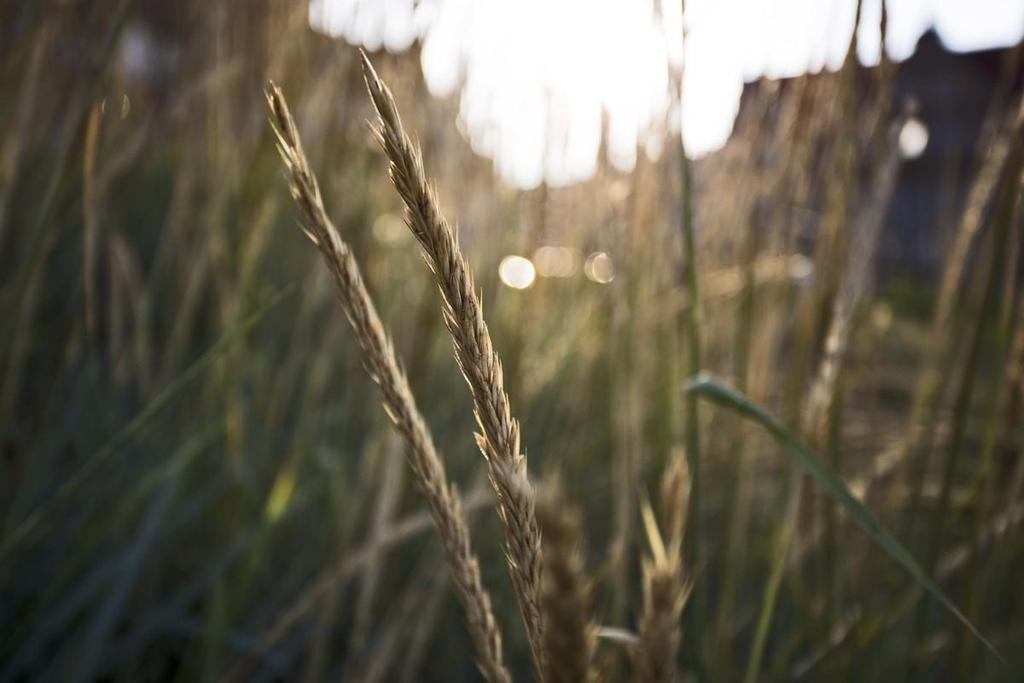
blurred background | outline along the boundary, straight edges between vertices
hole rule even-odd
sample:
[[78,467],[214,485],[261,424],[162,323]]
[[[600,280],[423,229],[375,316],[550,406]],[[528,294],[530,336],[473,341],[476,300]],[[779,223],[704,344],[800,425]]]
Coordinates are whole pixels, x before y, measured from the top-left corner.
[[[658,487],[665,460],[699,432],[702,479],[689,533],[701,550],[683,560],[699,600],[687,606],[680,664],[685,680],[1012,681],[1010,674],[814,487],[794,487],[787,457],[760,432],[721,408],[687,412],[682,386],[698,368],[731,382],[801,433],[1019,670],[1024,666],[1024,320],[1021,294],[1024,0],[856,0],[752,2],[385,0],[202,2],[39,0],[0,7],[0,681],[219,680],[469,681],[479,677],[438,543],[319,257],[301,232],[267,120],[262,88],[271,77],[287,94],[331,216],[354,250],[466,509],[514,674],[529,677],[529,656],[503,560],[500,528],[473,435],[472,407],[439,314],[439,301],[366,122],[372,115],[355,46],[365,47],[394,96],[474,270],[535,481],[560,476],[566,497],[583,511],[585,565],[596,582],[595,621],[630,632],[640,606],[641,498]],[[627,677],[623,643],[602,639],[598,655],[611,681]],[[695,270],[688,268],[683,225],[692,214]],[[808,428],[804,415],[824,409],[825,429]]]

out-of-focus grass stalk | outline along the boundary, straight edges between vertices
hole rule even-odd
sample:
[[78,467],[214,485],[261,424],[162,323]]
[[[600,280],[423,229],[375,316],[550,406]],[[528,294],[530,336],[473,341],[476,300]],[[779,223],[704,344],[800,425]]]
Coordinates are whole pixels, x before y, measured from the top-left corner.
[[99,226],[97,216],[97,198],[95,189],[95,177],[96,155],[100,137],[102,112],[99,104],[94,104],[90,110],[86,124],[82,164],[82,200],[84,233],[83,242],[83,266],[85,301],[85,314],[87,337],[90,345],[96,344],[96,277],[97,251],[99,239]]
[[[835,372],[836,366],[826,357],[822,358],[815,373],[810,371],[820,352],[821,336],[835,323],[838,292],[847,269],[846,246],[851,242],[848,215],[853,187],[856,183],[856,124],[845,113],[851,110],[853,99],[856,31],[851,36],[846,59],[840,72],[823,83],[816,95],[815,103],[825,112],[822,134],[834,138],[825,166],[830,177],[839,179],[824,186],[825,207],[814,249],[814,278],[809,287],[798,295],[793,347],[787,375],[783,412],[788,424],[795,426],[820,450],[824,416],[831,401],[832,379],[824,374]],[[758,618],[758,625],[766,631],[754,634],[755,641],[764,645],[778,595],[778,587],[772,581],[781,581],[785,574],[780,565],[786,562],[795,532],[781,527],[799,525],[800,502],[789,502],[791,497],[803,502],[812,512],[814,491],[806,491],[803,477],[794,471],[790,463],[785,463],[785,469],[790,481],[782,488],[783,512],[773,546],[768,584],[760,610],[769,614],[767,619]],[[794,575],[789,587],[803,619],[812,620],[806,580]],[[813,386],[808,386],[811,377],[815,377]],[[859,5],[855,25],[859,25]],[[812,398],[808,395],[811,390],[818,395]]]
[[[797,517],[803,492],[803,475],[788,461],[784,467],[785,482],[779,499],[786,502],[772,542],[770,566],[757,620],[744,678],[745,683],[753,683],[760,675],[761,664],[790,548],[796,531]],[[816,250],[815,265],[816,278],[811,291],[801,297],[802,311],[798,318],[786,396],[790,422],[797,423],[806,385],[806,370],[810,361],[820,311],[825,310],[829,287],[822,279],[828,273],[839,272],[835,261],[840,250],[825,245],[837,240],[841,235],[836,231],[842,226],[841,222],[832,224],[833,229],[820,236]],[[834,154],[834,163],[840,167],[841,150]]]
[[358,669],[358,676],[342,680],[357,680],[363,683],[379,683],[393,680],[396,660],[403,659],[408,655],[408,641],[418,627],[418,623],[432,604],[438,601],[437,595],[445,596],[448,592],[450,578],[443,565],[443,559],[435,552],[430,552],[417,562],[415,573],[401,596],[394,596],[374,615],[382,623],[373,638],[373,647],[368,649],[365,656],[366,661]]
[[[727,628],[735,603],[737,588],[743,573],[743,548],[748,526],[751,486],[744,425],[738,423],[730,449],[733,462],[728,503],[728,522],[723,573],[723,583],[716,606],[714,629],[715,665],[719,676],[727,663],[729,650]],[[753,324],[756,279],[755,266],[757,255],[757,233],[762,227],[751,219],[745,238],[745,250],[740,301],[734,340],[734,370],[736,385],[740,391],[747,392]]]
[[[742,555],[746,544],[751,488],[749,465],[745,460],[746,435],[741,425],[736,436],[734,502],[730,504],[729,536],[727,541],[723,585],[716,608],[717,631],[714,639],[716,654],[716,677],[734,678],[736,664],[728,630],[738,587],[743,575]],[[778,135],[779,153],[785,152],[787,164],[783,173],[768,176],[760,195],[764,198],[776,197],[783,192],[792,192],[794,205],[803,205],[810,190],[809,170],[814,133],[797,124],[806,116],[808,105],[814,102],[815,89],[809,88],[807,78],[800,78],[794,88],[786,94],[785,111],[779,114]],[[771,343],[754,354],[750,343],[753,333],[753,319],[748,317],[753,311],[755,288],[741,290],[739,321],[734,348],[736,381],[748,391],[747,380],[757,382],[759,394],[770,380],[764,369],[771,364],[767,361],[776,351]],[[790,224],[791,214],[782,206],[774,203],[768,224],[767,247],[770,251],[781,250],[785,253],[794,253],[793,236]],[[792,294],[788,282],[770,301],[784,307]],[[752,224],[748,239],[748,258],[756,258],[757,244],[749,241],[756,229]],[[744,270],[743,281],[747,284],[750,273]],[[765,330],[770,339],[777,336],[773,331]],[[772,321],[767,327],[782,325],[777,321]]]
[[[828,413],[835,400],[839,375],[845,362],[854,326],[856,311],[872,281],[871,271],[885,214],[894,190],[900,164],[897,141],[904,117],[900,117],[887,130],[888,152],[873,180],[865,205],[855,218],[849,265],[836,293],[822,356],[814,379],[805,398],[800,421],[800,429],[805,439],[815,447],[823,441],[826,432]],[[777,534],[774,555],[745,679],[749,683],[757,679],[779,587],[795,531],[804,476],[791,467],[785,512]]]
[[4,248],[8,231],[7,212],[12,197],[16,179],[20,171],[26,145],[31,136],[31,127],[35,121],[34,115],[39,86],[42,81],[40,74],[54,30],[50,20],[45,22],[35,33],[32,39],[33,45],[24,70],[12,121],[7,125],[5,140],[0,149],[0,227],[0,249]]
[[[1018,268],[1019,235],[1011,240],[1011,230],[1015,222],[1020,194],[1021,150],[1019,144],[1010,167],[1016,171],[1007,178],[998,214],[994,217],[997,224],[992,246],[988,277],[979,315],[979,324],[972,328],[969,355],[953,415],[953,432],[931,538],[931,556],[935,558],[941,549],[957,460],[966,436],[966,423],[971,402],[972,388],[978,374],[983,330],[999,298],[1003,302],[995,316],[995,343],[989,354],[996,359],[995,368],[1001,371],[1015,322],[1011,319],[1014,277]],[[977,487],[973,495],[975,531],[980,534],[990,506],[990,477],[996,429],[1005,382],[998,381],[994,390],[989,392],[984,411],[986,418],[977,475]],[[976,534],[972,539],[964,592],[965,609],[972,620],[977,618],[980,588],[979,539]],[[956,655],[959,680],[966,680],[973,645],[961,634],[957,641]],[[997,296],[1001,261],[1004,275],[1003,297]],[[1011,282],[1010,297],[1006,297],[1006,281]]]
[[[972,496],[974,520],[962,602],[966,615],[973,621],[979,621],[982,582],[981,547],[985,528],[993,506],[993,458],[997,437],[1000,416],[1009,392],[1012,374],[1008,365],[1013,359],[1009,354],[1016,330],[1020,323],[1021,310],[1015,304],[1022,232],[1019,227],[1021,220],[1019,190],[1016,209],[1012,222],[1010,244],[1003,259],[1003,288],[994,344],[991,353],[998,371],[995,388],[987,398],[985,413],[985,427],[978,464],[975,489]],[[970,680],[974,643],[969,634],[961,630],[956,649],[958,679],[964,683]]]
[[[249,680],[263,653],[270,652],[294,630],[303,619],[312,613],[331,595],[342,589],[347,581],[371,560],[381,549],[367,545],[349,551],[332,565],[319,573],[302,593],[278,610],[271,624],[263,630],[256,639],[259,649],[237,659],[221,680],[232,683]],[[427,511],[408,514],[394,523],[389,530],[389,534],[378,541],[384,549],[395,547],[435,527]],[[493,494],[482,480],[470,488],[465,500],[464,509],[468,518],[475,516],[493,504]],[[293,514],[297,505],[287,510],[285,514]]]
[[[975,536],[971,541],[967,587],[965,602],[969,614],[976,622],[982,608],[981,551],[987,527],[991,524],[990,517],[995,517],[995,469],[997,465],[994,461],[996,445],[1010,442],[1010,436],[1005,429],[1007,422],[999,419],[1006,414],[1012,426],[1017,405],[1018,375],[1019,369],[1014,368],[1024,315],[1024,299],[1019,296],[1021,284],[1020,263],[1021,251],[1024,247],[1024,185],[1018,188],[1017,206],[1011,227],[1010,242],[1002,269],[1004,273],[998,318],[998,332],[996,336],[996,354],[1002,363],[998,389],[991,397],[978,474],[978,490],[979,500],[975,507]],[[971,668],[973,643],[961,638],[961,677],[966,680]],[[983,571],[991,578],[1000,567],[998,552],[1011,544],[998,544],[991,565],[986,565]],[[1015,496],[1008,500],[1004,516],[1012,515]]]
[[828,496],[847,511],[881,549],[910,575],[917,587],[926,591],[977,638],[1001,664],[1009,670],[1009,664],[993,644],[959,609],[907,549],[864,504],[859,501],[845,484],[794,432],[747,397],[725,384],[703,374],[687,383],[686,391],[700,395],[745,417],[765,429],[785,452],[788,457],[813,479]]
[[[41,284],[45,260],[58,237],[56,227],[51,224],[58,210],[61,189],[71,164],[79,129],[100,89],[104,79],[98,78],[70,98],[69,109],[74,112],[59,134],[58,149],[35,219],[25,232],[28,236],[24,253],[18,260],[12,280],[13,284],[2,299],[4,311],[13,311],[13,321],[3,338],[0,353],[6,353],[6,364],[1,365],[3,381],[0,391],[0,433],[7,433],[7,425],[12,416],[23,379],[24,357],[31,346],[33,330],[31,324]],[[106,73],[135,0],[122,0],[115,13],[97,64],[98,73]]]
[[[823,542],[823,558],[827,609],[826,614],[831,621],[839,620],[841,607],[841,569],[839,554],[838,527],[839,527],[838,512],[834,505],[824,505],[824,518],[825,528]],[[840,368],[828,413],[825,440],[825,454],[829,467],[835,472],[839,473],[842,462],[843,391],[843,372]]]
[[[680,517],[686,502],[685,471],[675,484],[679,487],[670,493],[684,506],[675,508],[674,520],[665,520],[665,525],[674,527],[668,538],[663,539],[650,503],[646,499],[641,502],[641,511],[650,549],[649,556],[643,559],[643,596],[641,612],[638,618],[638,641],[633,660],[633,680],[637,683],[675,683],[679,678],[677,657],[681,637],[681,615],[687,599],[688,589],[685,578],[680,547],[684,519]],[[673,507],[670,502],[666,507]]]
[[[862,127],[868,143],[861,154],[872,168],[883,168],[892,154],[897,141],[892,132],[886,130],[893,113],[893,87],[894,67],[885,49],[880,54],[880,64],[873,77],[874,98]],[[824,505],[824,530],[821,574],[825,593],[826,614],[832,622],[840,618],[841,575],[838,554],[839,522],[835,506]],[[820,398],[827,406],[821,431],[822,448],[830,466],[837,473],[841,471],[843,450],[843,385],[844,363],[836,362],[830,398]],[[851,124],[847,117],[845,125],[850,126],[846,136],[849,146],[844,152],[846,187],[855,187],[858,151],[854,142],[858,133],[857,124]],[[857,88],[855,77],[851,75],[839,85],[841,101],[846,107],[854,108]],[[888,13],[882,2],[879,26],[881,41],[884,46],[888,27]],[[856,29],[848,50],[846,67],[852,69],[856,47]],[[865,290],[873,289],[873,280],[866,272],[853,276],[860,279]],[[856,27],[860,25],[861,2],[857,3]],[[849,193],[839,193],[847,200],[840,205],[849,206]],[[883,216],[879,214],[878,223],[880,228]],[[847,344],[853,332],[847,332]],[[857,240],[857,234],[850,237]],[[852,310],[847,315],[855,315]]]
[[[696,258],[693,184],[691,163],[680,136],[680,157],[682,177],[682,204],[683,264],[690,304],[685,310],[687,349],[687,372],[691,377],[702,370],[702,337],[703,315]],[[685,444],[691,484],[688,519],[690,527],[686,535],[688,564],[697,575],[704,570],[703,534],[701,530],[702,480],[700,420],[698,401],[696,395],[687,395],[685,402]],[[692,599],[692,621],[695,626],[690,633],[700,660],[704,661],[704,644],[701,632],[706,624],[706,581],[697,579],[694,585]]]
[[[635,176],[629,187],[629,193],[618,210],[622,226],[617,236],[623,245],[627,277],[617,277],[611,284],[616,295],[609,300],[612,347],[610,352],[613,359],[609,409],[613,427],[615,456],[611,463],[613,483],[610,514],[612,531],[609,543],[608,582],[612,596],[606,617],[609,623],[624,623],[630,616],[633,584],[632,577],[633,564],[630,555],[634,533],[638,485],[637,481],[643,426],[638,418],[640,394],[638,373],[640,358],[637,341],[643,335],[636,334],[634,325],[643,304],[640,292],[641,272],[649,265],[640,257],[635,212],[628,210],[637,206],[640,184]],[[620,668],[623,662],[616,659],[606,663],[605,672],[610,678],[620,678],[625,674]]]
[[[1024,459],[1021,455],[1021,427],[1024,423],[1024,414],[1021,410],[1024,396],[1024,296],[1018,303],[1016,330],[1007,361],[1006,370],[1006,398],[997,443],[1005,452],[1000,463],[992,465],[1002,470],[1000,478],[1006,480],[997,497],[1005,512],[996,517],[1012,518],[1017,507],[1022,505],[1021,493],[1024,489]],[[1008,538],[1003,542],[995,545],[990,559],[986,564],[986,571],[997,580],[1005,580],[1024,535],[1017,534],[1018,539]],[[1000,600],[1001,596],[995,592],[989,592],[985,600]],[[1018,211],[1024,212],[1024,198],[1019,200]],[[1020,217],[1017,225],[1024,223],[1024,217]]]
[[[682,205],[683,266],[690,303],[683,316],[686,325],[687,355],[686,372],[691,377],[702,370],[702,339],[703,314],[697,266],[692,166],[681,133],[679,139]],[[699,405],[696,396],[686,395],[685,400],[685,413],[684,436],[690,481],[689,511],[687,517],[689,527],[685,539],[689,567],[696,577],[705,570],[702,525],[702,498],[703,486]],[[708,622],[706,618],[707,581],[697,578],[692,591],[691,623],[696,627],[691,629],[690,637],[699,658],[698,675],[704,670],[705,653],[703,631]],[[680,86],[680,111],[685,107]],[[686,1],[682,0],[682,14],[686,17]]]
[[[858,93],[857,37],[862,15],[862,1],[856,1],[854,24],[843,65],[836,78],[835,95],[830,105],[836,108],[834,125],[836,134],[830,172],[831,176],[824,189],[825,204],[820,235],[816,244],[815,293],[817,297],[810,312],[808,340],[809,359],[820,359],[807,393],[802,390],[793,395],[793,401],[799,401],[801,413],[792,423],[800,425],[801,433],[819,453],[825,452],[831,413],[839,389],[838,376],[842,369],[852,333],[853,315],[869,279],[866,262],[858,264],[848,255],[872,239],[850,221],[861,186],[857,172],[867,163],[857,137],[866,133],[892,145],[894,138],[886,135],[889,110],[878,98],[871,103],[870,114],[877,120],[866,124],[856,116]],[[790,588],[806,626],[815,622],[812,593],[830,583],[819,562],[801,577],[801,567],[791,574]],[[806,512],[802,518],[812,521],[824,515],[827,529],[830,506],[822,505],[820,491],[804,486],[806,477],[801,477],[798,487],[791,495],[802,497]],[[882,156],[874,168],[883,169],[887,161]],[[869,226],[868,230],[880,229],[883,216],[879,216],[877,226]],[[813,636],[813,627],[804,626],[803,633]],[[873,243],[869,248],[873,259],[875,247]],[[873,196],[872,201],[888,201]],[[843,292],[851,287],[857,292]]]
[[544,680],[548,683],[595,683],[598,679],[593,660],[597,642],[595,625],[592,620],[594,585],[585,572],[582,549],[582,518],[579,510],[565,499],[561,492],[560,480],[556,476],[538,497],[537,514],[541,529],[546,572],[543,577],[541,603],[545,616],[545,665]]
[[294,292],[290,285],[280,292],[223,336],[205,353],[183,372],[176,377],[133,418],[104,444],[94,455],[87,459],[81,468],[66,478],[52,496],[38,506],[9,532],[0,546],[0,564],[10,551],[39,532],[57,508],[68,502],[72,496],[102,464],[118,453],[132,441],[145,433],[155,418],[183,391],[204,374],[228,348],[257,325],[264,316]]
[[754,637],[749,654],[743,683],[756,683],[760,674],[760,668],[783,574],[796,526],[795,522],[800,498],[799,492],[802,474],[791,465],[787,468],[786,481],[782,493],[786,506],[773,543],[773,557],[769,574],[761,601],[761,605],[756,624]]
[[[983,225],[984,216],[1009,156],[1011,141],[1024,133],[1024,96],[1007,113],[1007,118],[1003,125],[989,124],[993,131],[983,159],[969,191],[953,243],[941,277],[936,304],[924,352],[924,363],[914,395],[903,457],[911,462],[908,485],[912,495],[905,525],[909,533],[913,533],[920,511],[920,499],[929,468],[941,400],[950,374],[942,371],[952,352],[948,332],[971,249]],[[997,119],[994,113],[989,119]]]
[[[1024,150],[1019,141],[1012,141],[1013,148],[1009,159],[996,214],[993,218],[995,231],[992,235],[987,266],[988,270],[980,303],[977,321],[968,331],[968,351],[959,379],[951,422],[951,434],[946,453],[938,500],[932,516],[927,541],[926,568],[931,574],[935,571],[939,555],[945,540],[950,511],[953,482],[967,438],[967,426],[975,384],[978,378],[983,342],[983,333],[993,312],[999,288],[1000,263],[1007,247],[1010,229],[1015,212]],[[925,635],[930,605],[922,604],[918,609],[914,630],[914,643],[920,643]],[[911,674],[916,673],[917,661],[911,668]]]
[[[154,495],[135,539],[127,553],[119,572],[95,617],[81,645],[80,655],[74,662],[74,673],[70,680],[86,681],[95,680],[102,655],[135,586],[146,560],[154,546],[166,521],[182,477],[182,469],[178,467],[166,471],[161,489]],[[182,445],[183,450],[208,447],[209,434],[201,432]],[[189,455],[185,454],[183,459],[189,459]],[[175,453],[174,458],[183,457]]]
[[[380,447],[374,465],[380,471],[376,496],[367,533],[373,546],[379,546],[377,540],[385,535],[396,514],[402,488],[403,475],[401,444],[395,435],[389,434]],[[358,671],[366,665],[361,663],[375,618],[380,618],[374,612],[382,576],[386,568],[384,553],[376,553],[362,572],[359,595],[355,607],[355,620],[349,641],[350,663],[357,668],[348,667],[347,671]],[[363,677],[356,675],[351,678],[358,680]]]

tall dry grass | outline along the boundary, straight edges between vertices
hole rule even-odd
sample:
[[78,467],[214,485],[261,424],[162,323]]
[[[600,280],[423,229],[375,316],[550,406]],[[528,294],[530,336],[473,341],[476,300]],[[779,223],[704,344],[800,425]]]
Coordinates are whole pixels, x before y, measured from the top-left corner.
[[442,296],[444,321],[452,337],[456,356],[473,398],[475,414],[480,431],[476,436],[478,445],[486,460],[504,528],[509,568],[538,676],[544,671],[544,626],[540,603],[541,580],[543,571],[540,529],[536,518],[534,490],[528,476],[526,455],[521,450],[519,423],[512,416],[505,388],[501,362],[493,346],[471,272],[459,247],[454,231],[442,215],[435,195],[427,182],[420,153],[404,130],[391,92],[378,77],[367,57],[362,54],[367,86],[379,116],[375,134],[389,160],[391,179],[406,208],[406,223],[422,249]]
[[649,502],[645,501],[642,511],[649,550],[642,564],[642,601],[637,627],[637,644],[633,659],[633,680],[639,682],[671,683],[680,679],[678,661],[682,632],[681,617],[692,584],[684,577],[683,544],[691,486],[687,463],[678,452],[668,463],[662,479],[660,522]]
[[321,198],[319,186],[302,149],[299,135],[280,88],[271,83],[267,91],[267,101],[279,143],[279,151],[291,175],[291,192],[306,220],[307,235],[320,251],[334,278],[344,310],[366,359],[368,371],[381,390],[386,411],[405,442],[408,463],[413,472],[415,482],[425,500],[445,549],[449,566],[466,614],[466,621],[476,649],[477,664],[487,681],[511,681],[502,659],[501,636],[491,609],[490,599],[482,584],[478,561],[471,548],[469,534],[458,494],[450,484],[426,423],[418,409],[404,374],[396,358],[393,344],[385,331],[367,290],[350,247],[345,243],[327,215]]
[[[1020,279],[1021,211],[1008,167],[1016,163],[1020,51],[1003,53],[1005,78],[971,108],[936,102],[922,89],[920,117],[934,134],[922,158],[898,160],[887,131],[920,76],[913,60],[757,83],[747,88],[733,135],[722,151],[683,163],[674,136],[627,175],[602,158],[594,179],[569,187],[510,188],[458,132],[458,98],[431,98],[420,71],[420,49],[372,56],[404,114],[356,54],[309,30],[306,4],[183,2],[7,3],[0,17],[0,297],[0,489],[0,680],[529,680],[531,668],[547,680],[869,680],[1015,681],[968,628],[944,611],[822,491],[793,477],[785,451],[762,429],[681,390],[696,369],[726,377],[789,431],[815,443],[814,456],[924,563],[935,553],[933,579],[1009,660],[1019,666],[1024,471]],[[943,167],[939,224],[921,226],[930,260],[917,272],[899,257],[901,191],[931,167]],[[269,79],[288,85],[295,122],[272,107],[302,218],[329,267],[313,267],[281,184],[281,157],[265,122],[262,88]],[[524,291],[504,287],[496,274],[502,256],[531,258],[539,277]],[[945,62],[943,87],[954,87],[961,65],[983,83],[997,56],[956,55]],[[526,452],[533,472],[560,471],[562,494],[551,502],[529,485]],[[376,120],[399,194],[384,181],[366,117]],[[141,74],[126,61],[125,45],[153,49],[158,69]],[[941,135],[954,111],[983,133],[962,142]],[[545,271],[543,246],[565,251],[565,275]],[[893,161],[901,166],[890,214],[883,181]],[[599,251],[613,266],[599,282],[584,265]],[[485,464],[465,435],[474,410]],[[690,502],[679,462],[696,458]],[[368,397],[380,395],[397,423],[392,426]],[[450,336],[470,392],[452,364]]]
[[544,680],[550,683],[595,683],[600,680],[595,663],[597,636],[593,613],[595,592],[593,582],[585,572],[582,555],[582,522],[579,510],[565,500],[560,480],[556,478],[545,486],[538,498],[536,511],[541,531],[545,570],[542,584],[541,603],[545,624]]

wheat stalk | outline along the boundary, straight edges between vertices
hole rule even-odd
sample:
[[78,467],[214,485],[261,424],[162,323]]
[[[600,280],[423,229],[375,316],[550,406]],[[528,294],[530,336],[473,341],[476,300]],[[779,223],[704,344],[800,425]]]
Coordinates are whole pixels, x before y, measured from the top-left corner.
[[393,96],[377,75],[365,54],[361,52],[366,83],[379,117],[375,133],[389,161],[392,182],[406,206],[406,222],[421,246],[442,295],[444,320],[453,340],[456,357],[472,394],[479,431],[476,440],[487,461],[490,479],[497,496],[499,514],[503,523],[509,567],[513,586],[525,626],[537,675],[543,677],[543,623],[539,602],[542,568],[540,532],[536,518],[534,491],[528,478],[526,456],[521,452],[519,424],[512,416],[504,384],[500,359],[494,350],[470,270],[459,248],[455,233],[441,213],[435,194],[426,179],[419,150],[403,129]]
[[681,639],[680,620],[690,589],[684,578],[681,554],[689,499],[690,483],[685,456],[677,452],[668,463],[663,475],[661,495],[661,532],[649,502],[645,501],[641,510],[651,552],[642,562],[643,603],[638,623],[638,645],[633,654],[633,680],[639,683],[670,683],[678,680],[677,656]]
[[555,479],[545,487],[537,502],[537,514],[542,534],[545,572],[543,577],[541,598],[545,627],[545,680],[549,683],[593,683],[599,679],[592,665],[596,646],[596,628],[592,621],[593,599],[593,583],[585,576],[581,551],[580,511],[562,501],[559,479]]
[[366,288],[353,253],[326,214],[317,181],[305,156],[296,126],[280,89],[271,82],[265,92],[281,156],[290,174],[291,192],[306,221],[305,231],[319,249],[336,283],[343,309],[355,333],[356,340],[364,354],[368,371],[381,390],[385,409],[406,444],[406,457],[418,489],[425,500],[434,525],[438,529],[475,649],[477,664],[485,679],[493,683],[510,683],[511,678],[502,660],[501,635],[492,612],[490,598],[482,584],[478,561],[471,548],[469,534],[458,494],[448,481],[444,466],[437,453],[429,430],[417,407],[405,375],[396,358],[392,342],[382,324]]

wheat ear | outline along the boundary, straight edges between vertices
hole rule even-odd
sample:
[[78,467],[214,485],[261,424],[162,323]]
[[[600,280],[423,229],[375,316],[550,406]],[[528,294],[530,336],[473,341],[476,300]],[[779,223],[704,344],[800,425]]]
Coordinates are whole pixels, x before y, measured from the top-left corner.
[[429,430],[417,407],[403,370],[396,358],[392,342],[382,324],[367,290],[351,249],[343,240],[324,209],[318,184],[305,156],[296,126],[280,89],[272,82],[265,90],[271,119],[278,141],[278,149],[290,175],[291,192],[305,219],[307,234],[320,251],[335,281],[343,308],[363,352],[369,373],[380,389],[385,409],[406,445],[406,457],[418,489],[425,500],[434,525],[438,529],[457,592],[464,609],[479,668],[485,679],[493,683],[510,683],[511,678],[502,660],[501,635],[493,615],[489,596],[482,584],[478,561],[471,548],[469,535],[458,494],[448,481],[444,466],[437,453]]
[[598,679],[593,663],[596,646],[596,628],[592,621],[593,601],[593,585],[584,572],[581,550],[581,523],[579,510],[565,503],[562,498],[559,479],[555,479],[543,487],[537,502],[537,513],[542,535],[542,546],[545,568],[542,585],[541,600],[545,626],[545,682],[550,683],[595,683]]
[[661,496],[662,533],[649,502],[645,501],[641,510],[650,548],[650,555],[642,561],[643,602],[638,624],[638,646],[634,652],[633,667],[633,680],[639,683],[670,683],[678,680],[677,656],[681,639],[680,619],[689,593],[689,585],[685,582],[681,554],[686,511],[689,494],[689,477],[685,459],[680,452],[670,459],[663,476]]
[[479,431],[476,440],[487,461],[490,479],[497,495],[498,509],[503,525],[512,583],[526,630],[537,675],[543,676],[543,623],[539,605],[542,564],[539,529],[535,514],[534,492],[528,478],[526,457],[520,450],[520,426],[512,416],[504,386],[500,359],[494,350],[470,270],[459,248],[455,233],[440,211],[436,197],[426,178],[419,150],[403,129],[392,94],[377,75],[365,54],[361,53],[366,83],[379,117],[375,132],[389,162],[392,182],[406,206],[406,222],[421,246],[442,295],[443,317],[453,340],[456,357],[472,394]]

